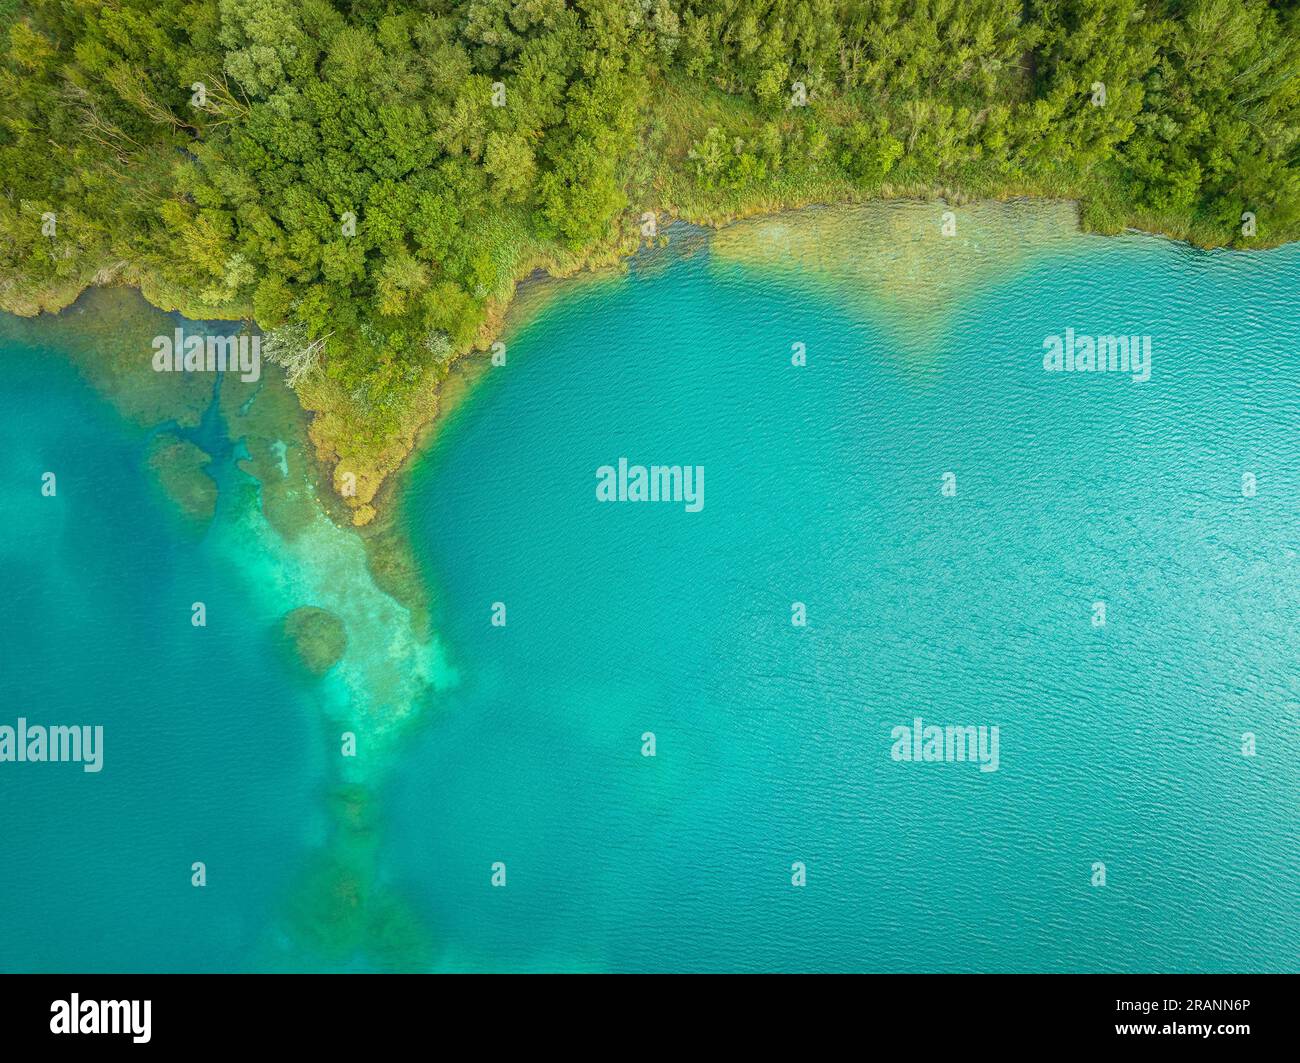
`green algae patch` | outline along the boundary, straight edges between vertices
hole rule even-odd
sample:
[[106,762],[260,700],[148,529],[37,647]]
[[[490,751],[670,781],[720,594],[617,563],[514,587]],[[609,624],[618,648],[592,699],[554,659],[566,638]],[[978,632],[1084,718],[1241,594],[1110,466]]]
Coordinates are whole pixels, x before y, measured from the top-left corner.
[[282,630],[299,661],[308,671],[317,676],[323,675],[341,659],[347,647],[346,628],[341,618],[327,610],[311,606],[303,606],[290,611],[282,619]]
[[287,542],[294,543],[314,519],[318,508],[312,486],[314,469],[307,437],[307,417],[277,366],[264,365],[262,378],[256,382],[246,382],[231,374],[224,379],[220,395],[220,410],[230,438],[242,441],[245,455],[238,463],[239,468],[259,484],[262,511],[271,527]]
[[195,444],[168,433],[160,433],[151,440],[147,462],[163,491],[187,520],[197,525],[206,526],[214,516],[218,495],[218,486],[206,470],[213,458]]
[[1079,226],[1077,206],[1073,202],[1016,200],[951,205],[941,202],[889,202],[809,208],[739,221],[718,230],[710,244],[711,259],[719,269],[742,267],[774,272],[790,283],[827,296],[880,322],[914,350],[924,351],[933,346],[956,311],[977,292],[1014,277],[1045,255],[1067,253],[1087,245]]
[[214,379],[211,373],[156,372],[153,367],[155,337],[170,334],[176,323],[148,304],[135,289],[119,288],[90,288],[73,305],[56,316],[0,319],[0,337],[37,347],[56,347],[74,363],[81,374],[125,419],[142,428],[154,428],[174,423],[183,428],[195,428],[212,399]]
[[281,921],[285,929],[284,940],[265,960],[265,966],[273,970],[299,971],[351,969],[396,972],[418,972],[430,969],[429,931],[407,900],[376,882],[373,857],[336,848],[318,853],[295,884]]
[[326,845],[312,854],[297,875],[284,900],[280,924],[284,930],[270,946],[263,959],[266,969],[291,971],[336,970],[341,966],[359,970],[388,971],[423,971],[431,968],[430,932],[406,897],[382,878],[379,868],[380,827],[374,787],[345,783],[332,789],[328,798],[331,833]]

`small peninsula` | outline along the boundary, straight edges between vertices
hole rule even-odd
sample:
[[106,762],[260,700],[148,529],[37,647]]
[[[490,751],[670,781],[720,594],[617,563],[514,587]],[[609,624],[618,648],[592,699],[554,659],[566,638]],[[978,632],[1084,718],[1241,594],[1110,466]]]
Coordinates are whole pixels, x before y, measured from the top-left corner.
[[1085,230],[1147,229],[1203,246],[1268,247],[1299,236],[1300,12],[1258,0],[1053,0],[956,0],[926,9],[902,0],[611,0],[335,5],[323,0],[230,0],[198,7],[183,0],[124,0],[109,6],[0,3],[5,44],[0,93],[0,309],[28,315],[67,307],[89,284],[135,284],[154,305],[197,319],[250,320],[264,335],[266,357],[283,365],[311,424],[314,452],[353,524],[371,522],[380,485],[398,468],[438,409],[440,387],[457,356],[494,343],[517,281],[536,270],[568,274],[653,242],[669,217],[709,224],[790,207],[901,198],[1078,200]]

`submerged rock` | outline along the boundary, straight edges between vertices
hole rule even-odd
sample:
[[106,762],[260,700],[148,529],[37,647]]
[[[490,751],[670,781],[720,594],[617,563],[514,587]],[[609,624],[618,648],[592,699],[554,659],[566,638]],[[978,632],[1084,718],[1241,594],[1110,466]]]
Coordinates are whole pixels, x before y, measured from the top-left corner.
[[301,664],[314,675],[322,675],[335,665],[346,650],[347,642],[346,630],[343,622],[338,616],[328,610],[312,606],[304,606],[286,613],[282,622],[284,634],[296,653]]
[[167,496],[189,520],[202,525],[209,523],[214,515],[218,494],[217,484],[205,470],[213,458],[195,444],[168,433],[160,433],[150,442],[148,464]]

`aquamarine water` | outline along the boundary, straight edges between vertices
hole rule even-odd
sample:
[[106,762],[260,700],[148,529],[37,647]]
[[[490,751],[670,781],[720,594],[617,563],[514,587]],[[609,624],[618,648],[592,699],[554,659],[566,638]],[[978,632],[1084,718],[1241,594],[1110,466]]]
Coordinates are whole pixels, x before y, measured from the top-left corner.
[[[775,270],[709,251],[637,260],[629,274],[562,289],[537,316],[507,332],[508,365],[486,371],[403,485],[399,504],[434,597],[439,646],[413,645],[404,611],[370,582],[358,539],[318,518],[287,545],[250,508],[244,444],[212,403],[197,428],[167,428],[204,446],[221,490],[216,519],[196,536],[145,472],[151,431],[127,424],[51,342],[0,340],[0,498],[6,603],[0,614],[1,719],[105,725],[105,770],[0,763],[0,970],[223,970],[408,966],[418,954],[449,970],[1294,970],[1300,950],[1300,431],[1300,246],[1261,254],[1205,254],[1155,239],[1072,238],[938,298],[901,303],[809,269]],[[1043,372],[1042,341],[1065,331],[1152,335],[1152,380]],[[705,507],[596,502],[595,469],[618,461],[705,466]],[[283,611],[306,603],[347,615],[349,651],[330,678],[304,683],[270,636]],[[999,767],[894,761],[891,731],[920,717],[937,725],[999,726]],[[383,794],[349,849],[331,849],[340,782]],[[371,906],[367,934],[386,932],[383,957],[356,950],[345,903],[356,891]],[[361,851],[356,869],[318,880],[306,871],[321,852]],[[340,762],[336,735],[343,720],[384,757]],[[305,908],[322,955],[297,947]],[[208,603],[209,627],[189,624],[194,599]],[[190,886],[193,860],[207,862],[209,885]],[[46,470],[59,471],[57,498],[39,493]],[[807,627],[790,624],[794,601],[807,606]],[[297,896],[320,880],[327,903]]]
[[[306,690],[292,678],[268,637],[277,619],[249,584],[250,569],[231,563],[232,524],[220,516],[203,538],[189,532],[144,472],[150,432],[124,422],[57,349],[7,342],[0,347],[0,494],[5,604],[0,613],[0,669],[5,695],[0,724],[95,725],[104,727],[103,763],[97,774],[70,763],[0,763],[0,913],[0,971],[225,971],[252,967],[305,849],[321,832],[319,727]],[[211,410],[203,425],[183,433],[215,450],[215,473],[223,483],[239,475]],[[207,605],[207,627],[190,624],[195,600]],[[192,864],[206,864],[207,886],[192,887]],[[40,492],[45,472],[56,474],[54,497]]]
[[[509,337],[507,366],[488,370],[412,478],[405,515],[441,596],[438,622],[463,680],[416,742],[392,791],[385,874],[425,913],[444,968],[646,970],[1289,970],[1300,955],[1300,569],[1300,247],[1260,254],[1206,254],[1152,238],[1081,238],[920,321],[802,273],[765,270],[704,253],[576,289]],[[1043,339],[1066,331],[1152,335],[1152,379],[1044,372]],[[595,470],[624,456],[631,462],[705,466],[705,506],[597,503]],[[933,724],[1000,726],[1000,767],[893,761],[891,729],[920,717]],[[792,626],[792,602],[806,603],[808,626]],[[807,366],[790,364],[793,342],[806,344]],[[506,603],[506,626],[491,625],[493,602]],[[642,756],[643,733],[654,732],[657,756]],[[792,886],[793,863],[806,865],[806,886]],[[506,866],[505,888],[491,885],[495,862]],[[945,472],[956,473],[956,496],[941,491]]]

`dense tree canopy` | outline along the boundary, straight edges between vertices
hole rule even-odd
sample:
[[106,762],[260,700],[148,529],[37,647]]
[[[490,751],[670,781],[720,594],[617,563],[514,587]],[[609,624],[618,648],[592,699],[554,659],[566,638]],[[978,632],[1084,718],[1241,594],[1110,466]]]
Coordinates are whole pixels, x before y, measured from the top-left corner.
[[0,0],[0,295],[9,306],[24,292],[84,284],[126,269],[177,295],[175,304],[254,318],[286,356],[323,353],[319,366],[378,434],[418,381],[474,341],[490,299],[506,295],[520,270],[547,253],[583,253],[632,228],[640,211],[690,202],[734,210],[746,197],[840,186],[860,194],[945,187],[981,194],[1032,192],[1080,197],[1094,225],[1143,224],[1208,243],[1243,243],[1242,212],[1256,214],[1261,244],[1300,235],[1300,13],[1283,0],[355,0]]

